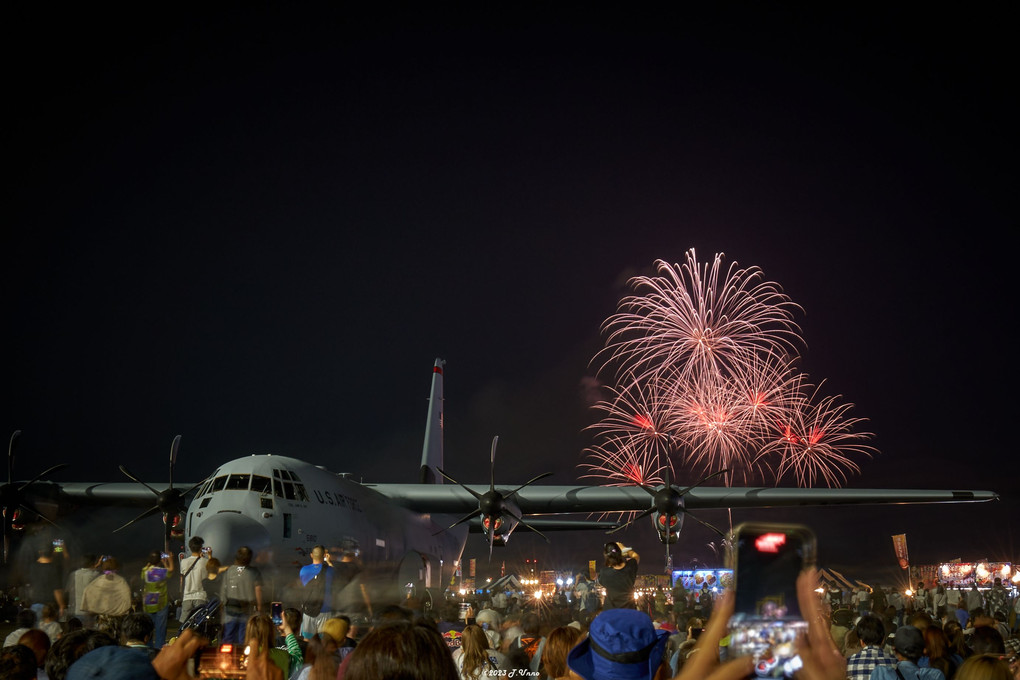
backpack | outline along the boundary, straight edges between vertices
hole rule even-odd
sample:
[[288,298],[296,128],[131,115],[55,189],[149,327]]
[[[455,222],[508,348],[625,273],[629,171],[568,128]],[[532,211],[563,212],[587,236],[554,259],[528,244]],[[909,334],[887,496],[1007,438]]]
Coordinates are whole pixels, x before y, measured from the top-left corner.
[[328,565],[323,564],[318,573],[303,586],[303,596],[300,608],[303,614],[312,617],[317,617],[321,613],[324,602],[326,589],[326,570],[329,569]]
[[237,616],[247,614],[251,608],[251,604],[254,598],[254,577],[249,567],[239,567],[234,565],[224,575],[223,594],[224,608],[226,615]]

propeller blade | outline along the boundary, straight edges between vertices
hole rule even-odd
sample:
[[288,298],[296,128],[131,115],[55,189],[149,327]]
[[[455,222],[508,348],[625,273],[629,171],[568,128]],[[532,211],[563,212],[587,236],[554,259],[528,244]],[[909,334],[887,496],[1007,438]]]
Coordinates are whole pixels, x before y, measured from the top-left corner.
[[546,472],[535,477],[524,484],[512,491],[503,498],[505,499],[509,499],[519,492],[519,491],[528,486],[540,480],[555,474],[551,472]]
[[679,491],[679,495],[682,496],[694,488],[700,486],[709,480],[720,475],[729,473],[731,469],[724,469],[713,473],[705,477],[699,481]]
[[681,509],[687,516],[693,519],[704,526],[715,532],[720,536],[724,538],[728,535],[711,524],[705,521],[700,519],[685,509]]
[[440,468],[436,468],[439,473],[446,479],[451,482],[460,486],[468,492],[477,500],[481,500],[482,495],[471,489],[448,475]]
[[174,438],[171,445],[170,454],[169,479],[169,489],[173,489],[173,483],[174,471],[178,454],[179,447],[180,445],[181,435],[177,434]]
[[204,484],[206,480],[202,480],[194,485],[186,491],[184,491],[181,495],[182,500],[196,490],[203,484]]
[[455,527],[476,517],[478,513],[477,509],[471,512],[458,520],[449,526],[439,531],[434,533],[433,536],[437,535]]
[[605,534],[611,534],[626,528],[635,522],[648,516],[653,512],[655,512],[656,508],[650,507],[637,515],[632,519],[626,523],[618,527],[608,530]]
[[141,514],[120,527],[114,530],[114,533],[118,532],[141,520],[160,512],[159,506],[154,506]]
[[519,523],[521,525],[540,536],[548,543],[550,543],[550,539],[537,529],[530,525],[520,517],[517,517],[508,512],[507,514],[513,516]]
[[44,516],[44,515],[34,508],[23,504],[19,504],[19,507],[24,510],[32,513],[36,515],[41,519],[56,528],[60,529],[60,526],[51,520]]
[[14,454],[16,441],[17,441],[21,434],[21,430],[15,430],[12,434],[9,442],[8,457],[8,484],[13,481]]
[[495,491],[494,478],[494,473],[495,457],[498,440],[498,435],[493,437],[490,454],[490,491]]
[[154,489],[146,483],[142,481],[136,477],[123,465],[119,465],[118,467],[123,474],[130,479],[135,482],[142,485],[151,491],[154,495],[158,497],[160,495],[159,492]]
[[67,467],[70,465],[65,463],[56,465],[44,471],[31,480],[21,485],[18,490],[20,492],[32,484],[46,477],[52,473]]

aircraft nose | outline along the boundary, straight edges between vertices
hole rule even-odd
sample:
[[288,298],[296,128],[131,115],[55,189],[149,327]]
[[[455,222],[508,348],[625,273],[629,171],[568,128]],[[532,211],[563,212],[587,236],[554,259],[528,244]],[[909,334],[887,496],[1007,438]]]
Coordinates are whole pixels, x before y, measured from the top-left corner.
[[270,537],[267,529],[251,518],[237,513],[226,512],[215,514],[195,524],[190,535],[203,537],[205,546],[212,549],[212,554],[224,565],[232,564],[237,550],[242,546],[247,546],[259,557],[270,557],[267,553],[271,551]]

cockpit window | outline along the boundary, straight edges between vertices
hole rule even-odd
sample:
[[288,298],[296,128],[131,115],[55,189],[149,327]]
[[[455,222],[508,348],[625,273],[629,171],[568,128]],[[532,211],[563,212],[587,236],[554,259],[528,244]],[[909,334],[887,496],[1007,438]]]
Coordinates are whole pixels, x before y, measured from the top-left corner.
[[251,476],[250,474],[231,474],[229,477],[225,488],[228,490],[248,490]]
[[263,494],[272,494],[272,488],[271,479],[267,477],[259,475],[252,475],[251,491]]
[[214,479],[212,485],[211,492],[214,492],[222,490],[226,484],[227,476],[223,475]]
[[282,482],[278,479],[274,479],[273,481],[274,495],[278,497],[283,497],[283,491]]
[[294,491],[294,485],[290,482],[284,482],[283,485],[285,498],[289,500],[295,500],[296,498]]
[[306,502],[310,500],[306,492],[303,484],[295,484],[295,491],[297,498],[297,500]]

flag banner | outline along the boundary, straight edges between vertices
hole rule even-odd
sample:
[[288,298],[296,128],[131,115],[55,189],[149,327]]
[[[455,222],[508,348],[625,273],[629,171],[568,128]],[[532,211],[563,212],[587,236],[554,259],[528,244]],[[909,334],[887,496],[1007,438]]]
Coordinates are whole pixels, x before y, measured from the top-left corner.
[[892,536],[895,552],[901,569],[909,569],[909,560],[905,533]]
[[469,562],[469,576],[473,579],[476,575],[476,558],[471,558]]

